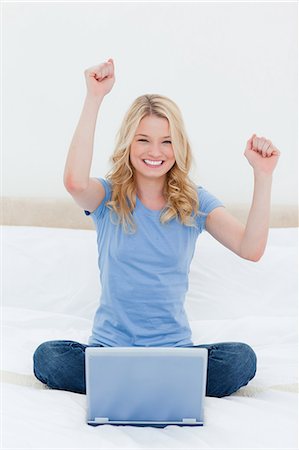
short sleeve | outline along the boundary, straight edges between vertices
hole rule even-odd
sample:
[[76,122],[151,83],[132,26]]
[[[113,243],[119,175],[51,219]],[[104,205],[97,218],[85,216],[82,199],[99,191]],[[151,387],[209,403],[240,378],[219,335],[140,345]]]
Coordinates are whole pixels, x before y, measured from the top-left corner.
[[108,200],[110,200],[111,196],[111,186],[110,182],[103,178],[99,177],[100,178],[97,178],[102,184],[105,190],[105,196],[103,200],[93,212],[88,211],[84,209],[84,213],[88,216],[90,215],[93,219],[99,219],[102,215],[106,207],[105,205]]
[[225,205],[216,197],[204,188],[202,186],[198,186],[198,188],[199,210],[201,214],[197,216],[197,221],[199,228],[199,233],[200,233],[204,230],[206,230],[205,226],[206,222],[206,219],[209,213],[214,209],[218,207],[225,207]]

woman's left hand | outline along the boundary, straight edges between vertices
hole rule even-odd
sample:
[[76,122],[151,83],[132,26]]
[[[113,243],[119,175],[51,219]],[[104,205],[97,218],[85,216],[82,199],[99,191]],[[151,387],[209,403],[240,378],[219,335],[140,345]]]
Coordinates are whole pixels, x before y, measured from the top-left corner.
[[273,145],[271,141],[263,137],[259,138],[254,133],[251,138],[247,141],[247,145],[244,154],[250,164],[253,168],[256,173],[268,174],[268,175],[272,174],[275,168],[278,161],[280,155],[280,151]]

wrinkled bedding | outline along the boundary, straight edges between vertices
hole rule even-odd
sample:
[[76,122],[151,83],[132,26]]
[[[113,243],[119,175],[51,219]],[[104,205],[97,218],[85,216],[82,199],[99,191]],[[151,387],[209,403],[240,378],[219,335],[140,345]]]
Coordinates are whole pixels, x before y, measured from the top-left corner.
[[297,360],[297,289],[298,267],[297,250],[298,228],[270,228],[267,247],[264,256],[256,263],[239,258],[205,232],[199,236],[190,270],[189,287],[185,305],[192,330],[194,344],[231,341],[245,342],[252,346],[258,357],[257,375],[249,384],[230,396],[222,398],[205,397],[205,425],[201,427],[182,427],[171,425],[163,429],[105,425],[96,428],[86,425],[86,395],[48,389],[34,377],[32,369],[32,356],[35,349],[41,342],[54,339],[69,339],[86,343],[91,330],[92,320],[101,291],[97,265],[96,231],[14,226],[2,226],[3,258],[2,320],[2,365],[1,370],[2,412],[2,448],[38,449],[51,448],[59,449],[76,448],[169,448],[173,449],[210,448],[297,448],[298,395]]

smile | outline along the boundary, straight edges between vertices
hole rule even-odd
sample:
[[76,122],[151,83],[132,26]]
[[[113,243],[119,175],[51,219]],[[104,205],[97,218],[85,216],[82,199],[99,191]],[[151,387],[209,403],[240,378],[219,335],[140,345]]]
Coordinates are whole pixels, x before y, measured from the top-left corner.
[[150,160],[146,159],[142,161],[149,167],[152,167],[153,168],[161,166],[164,162],[163,160]]

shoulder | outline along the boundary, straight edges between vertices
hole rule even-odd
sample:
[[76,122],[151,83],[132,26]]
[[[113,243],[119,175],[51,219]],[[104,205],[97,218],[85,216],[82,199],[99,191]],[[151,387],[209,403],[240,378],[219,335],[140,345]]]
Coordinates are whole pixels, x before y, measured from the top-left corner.
[[96,180],[100,183],[101,183],[104,188],[105,192],[105,195],[103,199],[98,205],[96,209],[92,212],[88,211],[89,210],[84,210],[85,215],[89,215],[94,219],[99,219],[103,214],[106,209],[106,202],[110,200],[111,198],[112,186],[111,181],[107,179],[102,177],[96,177],[95,180]]
[[110,180],[102,177],[100,177],[96,178],[100,181],[103,186],[105,190],[106,194],[110,194],[112,190],[112,185]]
[[199,211],[207,214],[213,210],[215,208],[219,206],[224,206],[223,202],[217,197],[209,191],[204,187],[200,185],[197,188],[199,204]]
[[224,206],[223,202],[217,197],[204,187],[202,185],[198,185],[197,188],[199,207],[198,213],[196,217],[197,224],[198,228],[198,234],[207,229],[206,228],[206,221],[208,214],[216,208]]

